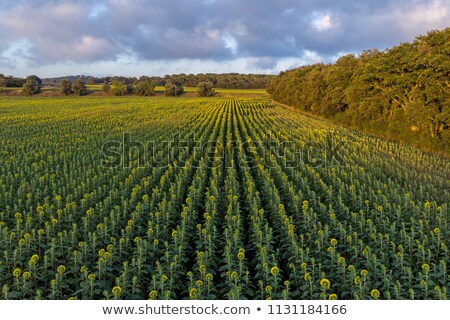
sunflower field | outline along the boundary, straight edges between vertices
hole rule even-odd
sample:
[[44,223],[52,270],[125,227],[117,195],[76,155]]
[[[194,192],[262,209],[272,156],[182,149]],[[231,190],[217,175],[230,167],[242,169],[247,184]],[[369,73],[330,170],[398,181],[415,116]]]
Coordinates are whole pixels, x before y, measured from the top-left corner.
[[390,142],[277,106],[264,99],[134,97],[30,98],[17,97],[0,99],[0,299],[448,299],[450,284],[449,267],[450,225],[450,161],[403,144]]

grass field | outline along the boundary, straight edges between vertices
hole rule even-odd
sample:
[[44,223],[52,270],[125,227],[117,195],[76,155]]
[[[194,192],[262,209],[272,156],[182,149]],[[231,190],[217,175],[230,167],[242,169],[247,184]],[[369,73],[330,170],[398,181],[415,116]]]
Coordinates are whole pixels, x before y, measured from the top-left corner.
[[89,91],[94,91],[94,92],[98,91],[102,91],[103,84],[90,84],[86,85],[86,86]]
[[271,104],[265,99],[98,97],[78,98],[1,98],[0,103],[0,253],[1,299],[185,299],[447,299],[450,286],[449,267],[450,161],[424,153],[407,145],[391,143]]
[[[265,89],[227,89],[215,88],[215,92],[220,96],[225,97],[242,97],[242,96],[259,98],[266,97],[267,93]],[[0,93],[8,93],[6,94],[16,93],[16,95],[20,95],[21,88],[7,87],[0,87]],[[102,84],[90,84],[86,85],[88,92],[93,93],[98,93],[102,92]],[[59,87],[42,87],[43,94],[52,92],[56,94],[59,93]],[[197,91],[197,87],[184,87],[185,93],[190,96],[194,95]],[[155,92],[158,96],[164,94],[164,86],[155,86]]]
[[[215,88],[214,90],[218,93],[232,94],[241,95],[253,94],[262,95],[266,95],[267,93],[265,89],[229,89]],[[197,88],[195,87],[184,87],[185,92],[189,93],[192,92],[197,92]],[[164,92],[164,87],[162,86],[156,86],[155,89],[158,92]]]

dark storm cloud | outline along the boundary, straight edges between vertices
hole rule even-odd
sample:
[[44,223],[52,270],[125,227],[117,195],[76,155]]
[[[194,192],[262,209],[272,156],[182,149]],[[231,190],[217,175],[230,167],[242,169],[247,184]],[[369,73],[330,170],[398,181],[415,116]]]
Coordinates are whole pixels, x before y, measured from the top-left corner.
[[399,1],[387,0],[365,1],[247,1],[243,4],[229,1],[220,1],[221,11],[226,13],[228,19],[238,19],[245,26],[247,33],[237,38],[241,50],[251,55],[266,55],[279,57],[300,54],[305,50],[315,51],[321,55],[333,55],[343,51],[358,51],[368,48],[378,47],[382,48],[391,46],[401,41],[409,40],[416,35],[435,28],[442,28],[448,25],[450,1]]
[[100,0],[94,1],[38,0],[4,1],[0,5],[0,35],[4,40],[0,46],[0,57],[3,63],[14,58],[7,55],[20,40],[29,44],[27,53],[31,61],[38,63],[110,61],[124,55],[132,56],[138,60],[208,59],[218,61],[246,58],[256,67],[265,68],[273,67],[278,59],[289,57],[301,57],[307,52],[313,52],[324,58],[335,56],[342,52],[355,52],[370,48],[385,48],[403,41],[410,41],[415,35],[424,34],[427,30],[446,27],[450,17],[450,0],[379,0],[359,1],[337,0],[302,1],[286,0],[277,1],[261,0],[236,1],[226,0],[189,1],[183,0]]

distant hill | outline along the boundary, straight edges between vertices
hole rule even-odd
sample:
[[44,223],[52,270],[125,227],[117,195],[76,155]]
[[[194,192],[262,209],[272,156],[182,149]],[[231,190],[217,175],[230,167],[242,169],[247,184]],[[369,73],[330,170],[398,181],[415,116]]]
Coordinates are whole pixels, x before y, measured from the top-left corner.
[[403,43],[386,51],[370,50],[362,52],[359,56],[347,55],[340,58],[333,64],[315,64],[280,73],[269,85],[268,91],[275,101],[294,106],[302,110],[335,119],[341,123],[377,134],[381,134],[389,138],[406,141],[428,149],[443,151],[450,154],[450,28],[439,31],[431,31],[427,35],[418,37],[411,43]]
[[43,85],[59,85],[59,83],[63,80],[68,80],[72,82],[76,81],[77,79],[81,79],[85,82],[91,84],[99,83],[103,83],[103,82],[102,78],[92,77],[94,76],[78,75],[72,75],[68,76],[50,78],[46,78],[42,79],[43,83]]

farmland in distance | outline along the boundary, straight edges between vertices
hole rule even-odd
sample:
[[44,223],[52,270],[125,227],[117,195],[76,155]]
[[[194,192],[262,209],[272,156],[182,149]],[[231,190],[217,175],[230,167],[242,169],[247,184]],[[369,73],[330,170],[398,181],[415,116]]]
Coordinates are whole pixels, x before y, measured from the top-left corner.
[[448,299],[449,277],[449,244],[450,161],[402,144],[392,143],[275,105],[263,98],[143,98],[137,97],[29,98],[10,97],[0,100],[0,253],[1,299],[378,299]]

